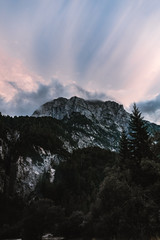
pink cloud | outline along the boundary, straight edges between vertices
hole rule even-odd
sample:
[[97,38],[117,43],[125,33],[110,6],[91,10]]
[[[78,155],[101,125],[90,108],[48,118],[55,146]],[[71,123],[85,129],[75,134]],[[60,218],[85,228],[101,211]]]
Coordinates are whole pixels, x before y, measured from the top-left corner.
[[10,101],[15,95],[18,91],[14,88],[12,86],[9,82],[15,83],[18,88],[23,90],[27,92],[35,91],[38,87],[38,83],[44,83],[44,80],[39,76],[28,69],[27,68],[20,59],[18,59],[11,57],[5,53],[1,48],[0,51],[0,96],[2,96],[6,101]]

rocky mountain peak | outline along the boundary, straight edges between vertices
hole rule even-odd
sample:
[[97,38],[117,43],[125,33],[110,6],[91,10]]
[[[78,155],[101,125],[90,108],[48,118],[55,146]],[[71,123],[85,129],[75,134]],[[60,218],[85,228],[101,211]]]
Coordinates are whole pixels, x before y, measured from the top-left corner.
[[106,117],[107,118],[110,117],[108,118],[114,117],[115,119],[118,118],[124,118],[129,117],[129,114],[124,110],[123,105],[121,105],[113,101],[105,101],[105,102],[98,100],[85,100],[81,98],[74,96],[69,99],[63,98],[59,98],[46,103],[34,112],[32,116],[38,117],[45,116],[50,116],[57,119],[61,120],[65,117],[67,116],[69,118],[73,113],[77,112],[83,115],[92,120],[95,119],[98,121],[104,121]]
[[85,100],[81,98],[74,96],[69,99],[63,98],[59,98],[46,103],[34,112],[32,116],[36,117],[49,116],[59,120],[61,120],[67,124],[67,128],[73,141],[75,142],[77,147],[81,148],[89,146],[98,146],[102,148],[107,148],[114,151],[118,149],[118,144],[121,132],[123,127],[127,132],[129,120],[129,113],[127,113],[123,107],[124,106],[112,101],[89,100]]
[[[69,141],[62,139],[67,150],[77,148],[82,148],[90,146],[97,146],[103,148],[109,149],[112,151],[118,151],[121,132],[123,128],[128,133],[130,114],[126,112],[123,106],[113,101],[87,100],[74,96],[69,99],[63,98],[59,98],[46,103],[34,112],[32,116],[36,117],[49,116],[62,121],[66,125],[65,132],[68,133],[71,139],[74,143],[74,147]],[[160,130],[158,126],[145,122],[150,132],[153,132],[158,129],[158,131]]]

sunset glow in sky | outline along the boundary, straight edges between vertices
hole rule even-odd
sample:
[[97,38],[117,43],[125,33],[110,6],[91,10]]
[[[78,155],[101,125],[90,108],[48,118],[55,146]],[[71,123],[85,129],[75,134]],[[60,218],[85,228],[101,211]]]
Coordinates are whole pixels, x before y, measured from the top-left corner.
[[31,114],[37,107],[46,102],[58,97],[70,97],[74,95],[85,98],[98,98],[104,100],[111,99],[123,104],[126,109],[134,102],[136,102],[147,119],[160,123],[160,29],[159,25],[160,21],[160,0],[154,0],[57,0],[0,0],[0,111],[5,114],[16,115],[22,115]]

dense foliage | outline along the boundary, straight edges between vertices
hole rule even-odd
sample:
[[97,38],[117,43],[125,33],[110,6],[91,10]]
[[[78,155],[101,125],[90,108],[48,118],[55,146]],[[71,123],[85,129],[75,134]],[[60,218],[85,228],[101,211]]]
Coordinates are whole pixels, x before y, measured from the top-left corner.
[[[9,150],[4,161],[1,157],[0,164],[1,174],[4,174],[5,182],[4,191],[0,196],[0,239],[22,237],[27,240],[32,240],[40,239],[44,233],[50,232],[57,236],[64,236],[67,238],[75,238],[79,237],[91,239],[93,237],[106,239],[141,240],[148,240],[152,237],[160,236],[160,136],[158,133],[154,138],[149,135],[145,124],[138,108],[134,105],[130,120],[129,134],[122,131],[119,154],[98,148],[89,148],[76,150],[71,153],[69,153],[62,148],[63,144],[59,136],[65,137],[65,119],[63,122],[47,117],[40,118],[18,117],[13,118],[9,117],[0,116],[0,139],[3,139],[9,146]],[[64,156],[64,160],[55,166],[56,172],[54,182],[50,182],[47,172],[45,172],[41,178],[33,195],[29,196],[25,199],[17,196],[14,191],[14,182],[15,172],[14,165],[19,155],[30,156],[36,161],[42,161],[36,151],[36,146],[40,146],[54,153],[59,153]],[[85,126],[85,117],[78,118]],[[15,134],[19,134],[17,138]]]
[[[154,236],[155,237],[160,235],[160,218],[159,214],[160,206],[159,200],[160,180],[160,166],[159,159],[152,151],[153,147],[150,140],[150,137],[147,131],[145,124],[142,119],[141,114],[135,104],[131,115],[129,135],[127,136],[123,130],[120,145],[120,152],[119,161],[111,167],[106,169],[106,175],[100,186],[96,201],[91,212],[91,224],[92,228],[91,232],[94,232],[94,236],[102,237],[108,239],[150,239]],[[155,149],[159,150],[155,147]]]

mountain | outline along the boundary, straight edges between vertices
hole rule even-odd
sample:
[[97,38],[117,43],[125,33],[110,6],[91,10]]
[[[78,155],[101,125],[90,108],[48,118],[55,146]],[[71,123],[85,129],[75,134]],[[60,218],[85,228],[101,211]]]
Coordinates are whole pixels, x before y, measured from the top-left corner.
[[65,118],[63,117],[67,117],[70,118],[71,117],[73,113],[79,113],[89,119],[93,121],[96,121],[103,124],[110,124],[110,121],[114,121],[116,124],[119,120],[120,122],[118,123],[123,125],[126,120],[126,118],[129,118],[129,114],[124,110],[123,105],[121,105],[113,101],[108,101],[104,102],[99,100],[85,100],[81,98],[79,98],[75,96],[69,99],[63,98],[59,98],[44,104],[38,109],[34,112],[32,116],[40,117],[44,116],[48,116],[61,120]]
[[[90,101],[75,97],[70,98],[72,99],[59,98],[45,104],[35,111],[31,117],[13,117],[0,115],[0,211],[2,216],[0,220],[0,239],[20,238],[22,233],[27,234],[27,239],[41,239],[34,236],[30,238],[28,232],[32,235],[39,225],[37,236],[41,235],[48,232],[61,233],[61,227],[66,229],[66,236],[80,236],[75,229],[76,223],[80,231],[88,216],[90,220],[90,208],[94,211],[93,217],[94,221],[99,204],[99,197],[105,196],[104,203],[109,205],[108,211],[112,210],[117,212],[116,204],[120,204],[120,210],[124,202],[129,202],[136,192],[136,201],[132,202],[137,210],[137,200],[139,203],[139,196],[146,196],[146,190],[140,194],[139,181],[143,180],[141,186],[149,186],[147,190],[151,191],[150,196],[158,196],[159,190],[159,177],[160,167],[159,163],[160,155],[160,133],[154,138],[155,142],[152,146],[156,159],[155,163],[151,158],[141,162],[142,166],[137,170],[130,171],[133,165],[128,162],[128,168],[121,168],[121,163],[118,154],[120,136],[123,128],[128,132],[129,124],[130,114],[126,112],[122,105],[112,101],[105,102],[96,100]],[[144,121],[152,135],[156,132],[160,132],[160,126],[146,121]],[[157,220],[157,210],[159,206],[155,208],[155,199],[152,209],[148,203],[150,213],[154,208]],[[102,215],[107,212],[103,208],[99,210]],[[130,181],[133,181],[133,191],[129,193],[131,188]],[[127,209],[127,217],[130,212],[130,203]],[[98,224],[103,225],[101,215]],[[137,189],[135,192],[135,184],[137,184]],[[109,212],[109,216],[115,216]],[[139,206],[143,205],[141,201]],[[129,180],[129,184],[125,183]],[[153,188],[154,181],[156,183]],[[89,231],[93,229],[89,227]]]
[[[57,137],[63,136],[63,132],[61,135],[62,124],[55,120],[50,118],[41,118],[21,117],[17,117],[1,116],[0,114],[0,183],[0,192],[6,192],[6,194],[13,195],[17,194],[24,197],[28,195],[35,190],[37,184],[42,177],[45,172],[48,174],[50,182],[53,182],[54,178],[55,170],[56,165],[61,161],[64,161],[68,153],[64,150],[62,141]],[[54,132],[50,133],[50,128],[52,128]]]
[[[66,133],[70,134],[71,139],[74,144],[67,140],[63,140],[66,147],[71,150],[75,148],[82,148],[90,146],[96,146],[114,151],[118,151],[119,147],[119,142],[122,129],[124,129],[127,133],[129,126],[130,113],[126,112],[123,106],[113,101],[107,101],[105,102],[97,100],[86,100],[77,97],[73,97],[69,99],[63,98],[59,98],[52,101],[46,103],[34,112],[32,116],[36,117],[40,117],[49,116],[54,118],[60,120],[66,124]],[[153,133],[160,130],[160,126],[146,121],[149,132]]]
[[86,100],[77,97],[73,97],[69,99],[63,98],[59,98],[52,101],[46,103],[34,112],[32,116],[36,117],[49,116],[61,120],[67,125],[66,131],[69,132],[74,142],[75,147],[81,148],[91,146],[97,146],[103,148],[109,149],[113,151],[118,151],[118,144],[122,128],[127,129],[128,128],[129,114],[124,110],[123,106],[115,102],[111,101],[106,101],[106,102],[95,100]]
[[[115,102],[109,101],[104,102],[96,100],[92,101],[75,97],[69,98],[71,99],[59,98],[54,100],[43,105],[33,113],[32,117],[12,117],[0,115],[0,192],[7,191],[11,194],[16,192],[19,196],[24,196],[28,195],[36,189],[37,184],[46,171],[51,182],[53,181],[56,167],[59,162],[64,161],[76,150],[91,147],[97,147],[114,152],[118,152],[121,132],[123,127],[127,132],[128,130],[130,114],[126,112],[122,105]],[[145,122],[150,133],[160,132],[160,126],[149,122]]]
[[[69,161],[72,159],[78,162],[81,155],[84,162],[84,152],[87,159],[93,160],[94,155],[96,159],[100,157],[104,159],[102,169],[108,161],[113,161],[111,156],[115,153],[99,148],[93,148],[79,149],[74,138],[73,140],[70,131],[71,127],[73,127],[75,120],[81,122],[81,127],[85,125],[88,120],[89,125],[91,121],[85,117],[80,115],[73,116],[68,123],[68,119],[60,120],[55,119],[51,117],[14,117],[0,115],[0,197],[2,193],[8,196],[12,196],[18,195],[19,197],[26,198],[35,196],[41,184],[43,185],[45,180],[50,184],[54,183],[55,174],[59,165]],[[101,160],[95,163],[98,165]],[[77,131],[75,127],[73,131]],[[83,120],[84,125],[82,123]]]

